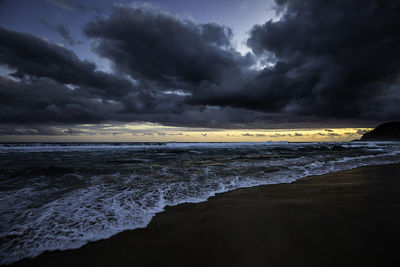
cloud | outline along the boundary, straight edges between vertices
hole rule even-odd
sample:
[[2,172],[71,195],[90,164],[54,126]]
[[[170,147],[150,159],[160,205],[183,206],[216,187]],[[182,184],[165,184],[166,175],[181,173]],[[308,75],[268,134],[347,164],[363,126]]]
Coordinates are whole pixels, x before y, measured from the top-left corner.
[[[258,112],[238,109],[197,105],[193,105],[186,102],[187,96],[182,89],[166,90],[167,86],[155,86],[150,76],[143,77],[132,82],[121,72],[114,74],[97,71],[93,63],[81,60],[70,50],[27,33],[22,33],[0,28],[0,37],[3,41],[0,45],[0,64],[16,71],[10,75],[18,80],[12,79],[5,76],[0,78],[0,94],[2,98],[0,105],[0,123],[36,123],[55,124],[121,122],[155,122],[169,125],[207,127],[224,127],[228,128],[246,123],[250,120],[253,124],[262,123],[264,115]],[[172,26],[184,28],[183,35],[187,32],[194,38],[200,41],[203,50],[213,50],[217,58],[223,58],[219,54],[226,55],[239,56],[228,48],[229,31],[216,25],[201,25],[177,20],[169,15],[165,15],[167,21],[172,20]],[[183,71],[178,76],[182,78],[181,83],[185,89],[192,88],[194,81]],[[150,21],[155,15],[143,17]],[[194,52],[191,60],[196,61]],[[161,35],[155,39],[168,37]],[[148,42],[143,49],[150,47]],[[213,79],[206,75],[204,79]],[[175,81],[168,82],[171,86]]]
[[72,37],[68,28],[65,24],[60,24],[56,26],[56,28],[57,32],[63,37],[65,41],[67,41],[70,45],[74,45],[78,44],[78,41],[74,40]]
[[356,134],[361,135],[362,135],[368,132],[368,130],[364,130],[358,129],[360,130],[357,130]]
[[284,134],[281,134],[275,133],[277,134],[269,135],[269,137],[284,137],[288,135]]
[[86,132],[77,129],[71,128],[63,129],[65,128],[52,126],[42,125],[21,126],[17,125],[1,125],[0,128],[0,135],[44,135],[48,136],[59,135],[79,135],[84,133],[87,134]]
[[73,0],[45,0],[49,3],[59,7],[66,10],[71,11],[75,11],[79,10],[82,11],[86,10],[86,6],[83,4],[79,3],[79,1]]
[[47,28],[58,33],[66,42],[72,46],[79,44],[84,44],[80,41],[77,41],[71,36],[69,28],[64,24],[53,25],[44,19],[42,19],[38,21],[38,22],[43,25]]
[[[232,30],[225,26],[213,23],[199,23],[184,19],[152,5],[115,6],[110,15],[96,18],[83,26],[83,31],[92,41],[93,51],[102,57],[109,59],[113,65],[112,73],[98,71],[94,63],[80,59],[70,50],[32,35],[0,28],[0,64],[16,72],[8,76],[0,76],[0,124],[31,124],[35,123],[65,125],[81,123],[152,122],[168,125],[220,128],[301,128],[313,126],[335,127],[366,125],[370,126],[381,120],[399,119],[400,115],[400,62],[398,30],[400,19],[397,13],[400,3],[393,0],[381,2],[366,0],[324,2],[307,0],[278,0],[276,8],[282,12],[281,19],[253,26],[247,43],[254,54],[241,55],[232,44]],[[74,1],[48,1],[69,10],[80,2]],[[61,26],[57,30],[67,41],[74,42],[68,28]],[[267,66],[261,70],[253,67],[257,60]]]
[[174,136],[181,136],[184,134],[180,133],[171,133],[167,135]]
[[400,7],[400,3],[394,0],[382,2],[358,0],[349,2],[344,0],[324,2],[308,0],[276,1],[279,8],[287,10],[280,21],[267,21],[264,25],[257,25],[252,28],[247,43],[258,57],[273,57],[275,66],[263,70],[253,83],[252,89],[254,93],[248,96],[248,100],[242,101],[240,106],[245,107],[254,106],[262,110],[308,115],[315,115],[327,118],[363,118],[368,119],[399,118],[400,108],[385,109],[385,106],[400,99],[400,93],[389,90],[390,86],[399,85],[400,63],[400,55],[395,48],[400,45],[397,28],[400,24],[400,18],[397,12]]
[[203,95],[195,94],[197,103],[235,107],[261,111],[278,116],[290,115],[303,117],[304,121],[313,121],[322,117],[326,122],[336,120],[362,120],[366,121],[393,120],[400,117],[400,109],[393,104],[400,100],[399,80],[400,72],[400,55],[396,49],[400,44],[397,28],[400,24],[400,18],[396,10],[400,9],[400,3],[395,0],[384,2],[358,0],[349,2],[344,0],[325,2],[309,0],[277,1],[278,9],[285,10],[281,19],[277,21],[268,21],[262,25],[257,25],[252,28],[247,43],[259,60],[271,65],[256,73],[247,73],[232,78],[231,86],[216,86]]
[[50,78],[62,84],[71,84],[81,86],[89,86],[103,90],[112,95],[119,95],[124,91],[132,88],[131,83],[127,80],[102,72],[95,70],[95,65],[87,61],[82,61],[71,51],[59,46],[29,34],[11,31],[0,27],[0,38],[2,42],[0,45],[0,64],[16,70],[18,70],[12,75],[18,78]]
[[97,39],[93,46],[96,53],[111,60],[116,70],[129,74],[132,78],[156,83],[167,88],[181,89],[185,91],[197,89],[201,85],[207,85],[221,82],[227,72],[238,72],[241,64],[245,65],[251,63],[250,58],[242,56],[231,47],[232,30],[228,28],[214,23],[200,24],[187,20],[183,20],[176,16],[152,5],[135,5],[134,7],[116,6],[110,16],[90,22],[84,27],[84,31],[88,37]]
[[72,135],[89,134],[83,131],[71,128],[70,128],[68,129],[67,129],[63,131],[65,134]]
[[17,82],[6,78],[0,78],[0,97],[2,101],[0,105],[0,122],[5,123],[72,123],[101,122],[108,119],[111,119],[113,114],[125,107],[119,102],[115,102],[104,100],[91,93],[89,88],[81,88],[77,90],[72,90],[51,80],[42,78],[38,79],[34,82],[26,81]]
[[[0,77],[0,95],[2,100],[0,104],[0,122],[5,123],[96,123],[108,121],[142,121],[147,119],[144,114],[152,114],[163,113],[166,118],[169,113],[180,113],[182,98],[173,99],[169,96],[152,91],[148,91],[126,79],[107,73],[95,70],[95,64],[80,60],[73,52],[57,45],[28,34],[16,32],[0,28],[0,37],[3,41],[0,45],[0,64],[16,71],[12,75],[18,80]],[[163,120],[155,118],[147,118],[151,121]]]

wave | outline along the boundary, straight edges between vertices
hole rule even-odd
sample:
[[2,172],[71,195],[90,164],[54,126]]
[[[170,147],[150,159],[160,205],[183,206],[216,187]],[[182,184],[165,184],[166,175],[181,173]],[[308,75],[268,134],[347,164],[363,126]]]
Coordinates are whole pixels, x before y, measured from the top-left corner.
[[400,145],[395,143],[361,143],[202,143],[182,144],[172,143],[152,146],[150,150],[142,145],[143,150],[121,148],[120,146],[96,145],[96,152],[89,146],[74,151],[76,145],[66,146],[59,150],[57,145],[40,152],[27,148],[23,154],[18,146],[7,148],[11,152],[0,157],[0,243],[0,263],[7,264],[26,257],[34,257],[47,250],[62,250],[80,247],[88,242],[109,237],[125,230],[146,227],[156,213],[163,211],[166,206],[172,206],[187,202],[194,203],[205,201],[216,194],[240,188],[279,183],[289,183],[306,176],[323,174],[367,165],[399,162]]

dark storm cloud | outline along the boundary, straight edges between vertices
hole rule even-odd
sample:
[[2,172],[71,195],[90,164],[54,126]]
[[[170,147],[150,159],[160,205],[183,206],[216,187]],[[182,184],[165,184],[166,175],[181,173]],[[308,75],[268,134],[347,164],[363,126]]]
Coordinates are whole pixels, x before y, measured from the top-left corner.
[[260,73],[248,80],[241,77],[243,83],[229,91],[220,88],[198,96],[198,103],[210,103],[215,105],[239,107],[275,113],[292,114],[325,118],[392,119],[400,118],[400,108],[394,104],[400,100],[399,76],[400,72],[400,54],[398,48],[400,44],[400,2],[396,0],[382,1],[367,1],[363,0],[353,1],[342,0],[332,1],[298,0],[278,0],[277,5],[279,10],[286,10],[281,20],[267,22],[263,25],[257,25],[252,28],[247,42],[257,57],[269,61],[276,65],[264,69]]
[[400,71],[400,54],[398,50],[400,43],[400,37],[398,30],[400,26],[400,1],[340,1],[280,0],[276,4],[286,7],[287,11],[282,20],[277,22],[270,21],[261,26],[255,26],[252,30],[248,44],[258,56],[262,56],[264,52],[272,52],[278,60],[274,69],[263,72],[257,80],[262,83],[263,96],[266,101],[270,98],[279,101],[280,105],[276,108],[302,114],[312,114],[316,112],[321,116],[332,117],[362,117],[366,115],[380,117],[400,115],[399,109],[389,110],[385,114],[380,113],[388,103],[376,101],[379,96],[386,95],[392,95],[397,102],[400,98],[400,91],[391,92],[387,89],[393,84],[398,84]]
[[[262,114],[238,109],[198,106],[191,106],[185,102],[186,96],[179,91],[164,92],[165,90],[142,85],[142,81],[138,81],[136,84],[112,74],[96,71],[94,64],[79,59],[73,52],[62,47],[31,35],[12,31],[0,28],[0,65],[4,65],[16,72],[10,75],[16,77],[16,81],[5,76],[0,78],[0,123],[13,123],[28,124],[33,123],[62,124],[142,121],[163,123],[168,125],[214,127],[238,125],[247,121],[258,122],[262,121]],[[206,35],[212,35],[209,31]]]
[[172,87],[182,88],[187,90],[200,84],[219,83],[228,74],[239,73],[239,66],[251,63],[251,56],[243,57],[231,47],[230,41],[232,34],[230,29],[213,23],[207,24],[197,24],[187,20],[183,20],[156,7],[141,7],[131,8],[119,6],[115,8],[109,17],[91,22],[84,27],[84,31],[88,37],[97,39],[94,45],[94,51],[100,55],[111,60],[117,70],[128,73],[135,79],[141,79]]
[[25,124],[34,122],[51,123],[71,123],[100,122],[104,120],[111,119],[110,115],[114,114],[115,112],[124,108],[122,103],[118,102],[108,101],[90,93],[90,90],[82,88],[73,90],[54,81],[49,79],[41,78],[33,82],[29,81],[15,81],[5,78],[0,78],[0,96],[1,100],[0,111],[0,122],[5,123],[20,123]]
[[53,80],[46,78],[38,78],[33,81],[27,80],[15,81],[1,76],[0,81],[0,123],[19,123],[23,124],[36,123],[76,124],[77,123],[98,123],[116,121],[126,122],[139,121],[158,122],[162,121],[168,124],[184,125],[189,123],[191,116],[203,117],[199,121],[205,124],[211,120],[212,114],[209,112],[189,107],[183,107],[182,99],[176,98],[167,98],[155,93],[151,95],[145,92],[135,91],[130,92],[123,96],[116,98],[112,98],[107,94],[102,91],[95,88],[81,86],[75,90],[65,85],[60,84]]
[[117,77],[106,73],[95,70],[95,65],[89,62],[80,60],[73,52],[64,48],[29,34],[21,33],[8,30],[0,27],[0,39],[2,40],[0,44],[0,64],[5,65],[11,69],[17,70],[12,76],[19,78],[33,78],[44,77],[52,79],[63,84],[71,84],[79,86],[89,86],[95,88],[103,94],[116,95],[120,95],[131,89],[132,85],[129,81]]
[[[231,45],[232,31],[228,28],[214,23],[202,24],[182,19],[156,7],[115,7],[110,16],[97,18],[83,27],[84,33],[93,40],[92,47],[94,51],[112,62],[115,73],[107,73],[96,70],[95,64],[80,59],[70,50],[32,35],[0,28],[0,64],[14,71],[13,78],[0,77],[0,123],[9,125],[34,123],[71,125],[79,123],[130,122],[154,122],[169,125],[226,128],[267,128],[308,127],[313,124],[331,127],[356,126],[359,122],[396,119],[400,118],[400,76],[400,37],[398,33],[400,16],[400,3],[396,1],[344,1],[278,0],[277,5],[282,12],[282,19],[255,26],[251,30],[248,44],[254,53],[242,56]],[[261,70],[252,68],[256,58],[268,66]],[[79,2],[49,1],[60,6]],[[59,29],[66,40],[70,35],[68,29]],[[4,132],[18,131],[18,127],[8,127]],[[269,137],[282,137],[286,135],[275,135]]]
[[[103,72],[95,70],[95,64],[80,60],[73,52],[62,47],[31,35],[12,31],[0,28],[0,65],[4,65],[16,73],[10,74],[19,80],[15,81],[6,77],[0,77],[0,123],[97,123],[107,121],[147,121],[158,122],[163,121],[172,122],[176,120],[186,120],[184,115],[174,118],[174,114],[184,112],[182,96],[171,94],[164,94],[150,88],[145,89],[139,84],[134,85],[128,80]],[[156,116],[161,113],[160,118]]]

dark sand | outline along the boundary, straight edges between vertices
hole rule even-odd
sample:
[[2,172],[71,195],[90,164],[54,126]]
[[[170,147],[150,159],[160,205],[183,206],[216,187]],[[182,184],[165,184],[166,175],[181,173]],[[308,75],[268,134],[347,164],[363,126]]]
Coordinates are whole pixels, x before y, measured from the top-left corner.
[[269,185],[237,190],[211,197],[209,201],[197,204],[184,204],[169,208],[155,217],[147,228],[123,232],[109,239],[90,243],[79,249],[65,251],[47,252],[34,259],[20,261],[14,266],[207,266],[400,266],[400,164],[362,167],[347,171],[302,179],[290,184]]

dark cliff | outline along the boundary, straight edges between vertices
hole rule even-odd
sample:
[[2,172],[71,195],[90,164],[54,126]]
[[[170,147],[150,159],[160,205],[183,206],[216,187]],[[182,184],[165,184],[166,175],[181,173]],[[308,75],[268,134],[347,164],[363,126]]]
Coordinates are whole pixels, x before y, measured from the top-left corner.
[[380,125],[373,130],[364,134],[360,140],[361,141],[400,141],[400,122],[387,122],[389,123],[384,123]]

